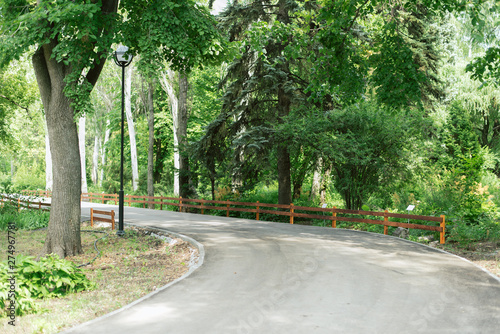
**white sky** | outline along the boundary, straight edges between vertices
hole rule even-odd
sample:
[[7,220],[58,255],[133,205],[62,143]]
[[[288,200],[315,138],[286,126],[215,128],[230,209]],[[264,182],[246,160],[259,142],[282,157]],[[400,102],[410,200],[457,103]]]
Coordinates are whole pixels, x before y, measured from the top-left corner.
[[225,8],[227,3],[227,0],[215,0],[215,1],[213,5],[212,14],[216,15],[217,14]]

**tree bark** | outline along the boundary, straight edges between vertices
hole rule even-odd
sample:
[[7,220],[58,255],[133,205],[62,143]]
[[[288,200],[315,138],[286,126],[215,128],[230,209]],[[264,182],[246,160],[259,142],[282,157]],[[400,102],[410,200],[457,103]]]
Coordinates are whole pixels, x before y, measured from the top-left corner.
[[126,68],[125,81],[125,110],[127,121],[129,136],[131,157],[132,177],[132,187],[135,192],[138,188],[138,182],[139,178],[138,169],[137,155],[136,136],[133,117],[131,107],[131,91],[132,75],[133,73],[131,65]]
[[93,184],[97,186],[98,180],[98,170],[99,158],[100,144],[100,140],[99,135],[96,134],[94,140],[94,146],[92,162],[92,166],[91,179]]
[[99,186],[102,187],[102,185],[104,177],[104,167],[106,163],[106,145],[109,140],[110,134],[110,128],[109,130],[110,121],[111,120],[107,119],[106,124],[106,128],[104,141],[102,146],[101,161],[101,170],[99,178]]
[[177,94],[175,93],[174,84],[175,79],[173,70],[167,70],[166,73],[162,73],[161,80],[162,89],[166,92],[169,98],[169,102],[171,113],[173,125],[174,149],[174,195],[179,196],[180,192],[179,185],[179,179],[180,157],[179,153],[178,122],[178,109],[179,103]]
[[48,190],[52,190],[53,186],[53,182],[52,163],[52,159],[50,151],[50,146],[48,132],[47,132],[45,136],[45,142],[46,146],[45,153],[45,163],[46,181],[46,185],[45,189]]
[[320,190],[321,186],[321,181],[322,159],[323,158],[319,157],[316,163],[316,165],[314,171],[311,189],[309,200],[312,201],[319,195]]
[[88,190],[87,186],[86,169],[86,144],[85,140],[86,130],[86,117],[82,116],[79,120],[78,133],[79,145],[81,165],[81,172],[82,192],[87,194]]
[[179,170],[180,196],[185,197],[189,197],[190,193],[189,159],[186,152],[187,142],[187,132],[188,112],[187,103],[188,83],[188,79],[185,73],[179,72],[179,77],[178,120],[177,136],[179,143]]
[[32,58],[33,64],[45,112],[54,174],[51,212],[49,225],[43,251],[44,254],[55,253],[62,258],[82,253],[80,234],[80,220],[81,168],[77,127],[74,118],[74,112],[68,99],[64,94],[63,90],[65,85],[64,79],[70,70],[66,65],[57,62],[51,56],[51,50],[56,46],[55,42],[39,47]]
[[[148,99],[147,103],[148,107],[148,122],[149,134],[148,157],[148,163],[147,186],[147,190],[148,196],[154,196],[154,106],[153,101],[154,87],[154,83],[150,81],[148,84]],[[148,205],[148,209],[154,209],[154,204],[150,203]]]

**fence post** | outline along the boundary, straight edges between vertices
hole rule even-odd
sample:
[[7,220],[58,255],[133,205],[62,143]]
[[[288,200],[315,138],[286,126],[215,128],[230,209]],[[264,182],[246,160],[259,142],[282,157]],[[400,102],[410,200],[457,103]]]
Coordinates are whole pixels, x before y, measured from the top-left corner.
[[257,205],[256,210],[257,210],[256,215],[256,220],[258,221],[260,217],[259,216],[259,212],[260,214],[259,209],[259,204],[258,206],[259,202],[260,201],[257,201]]
[[229,209],[230,205],[228,203],[226,206],[227,210],[226,213],[226,217],[229,217]]
[[92,228],[93,226],[93,208],[91,208],[90,211],[91,225]]
[[111,210],[111,214],[112,226],[112,230],[116,229],[115,228],[115,215],[114,210]]
[[145,208],[146,200],[146,196],[143,196],[143,208]]
[[41,206],[42,202],[37,203],[39,204],[39,211],[41,211],[41,210],[42,204]]
[[18,211],[20,211],[20,198],[18,198]]
[[182,196],[178,197],[180,198],[179,203],[179,212],[182,212]]
[[[385,210],[384,215],[384,222],[388,222],[388,218],[386,214],[388,213],[388,210]],[[388,235],[388,226],[386,225],[384,225],[384,235]]]
[[332,211],[332,217],[333,215],[332,224],[332,228],[336,228],[336,218],[337,214],[335,210],[337,209],[335,208],[337,207],[333,206]]
[[440,233],[440,244],[444,244],[445,242],[445,215],[441,215],[442,221],[440,225],[442,229],[442,231]]
[[294,205],[292,202],[290,205],[290,224],[294,224]]

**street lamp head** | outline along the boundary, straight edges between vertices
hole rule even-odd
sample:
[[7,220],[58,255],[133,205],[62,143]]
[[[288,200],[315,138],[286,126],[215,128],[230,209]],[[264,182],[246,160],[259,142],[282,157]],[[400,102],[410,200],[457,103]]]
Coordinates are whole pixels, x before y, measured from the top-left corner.
[[129,53],[127,53],[129,49],[127,46],[120,45],[113,54],[114,57],[113,57],[116,64],[121,67],[125,67],[129,65],[133,59],[133,55]]

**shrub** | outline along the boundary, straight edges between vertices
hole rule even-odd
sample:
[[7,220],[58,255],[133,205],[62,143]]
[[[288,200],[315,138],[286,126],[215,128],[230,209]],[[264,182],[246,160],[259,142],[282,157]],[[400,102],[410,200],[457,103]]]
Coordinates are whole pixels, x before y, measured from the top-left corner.
[[[16,315],[39,312],[39,306],[35,303],[35,299],[43,299],[63,296],[69,293],[78,292],[95,288],[95,284],[88,280],[86,276],[70,261],[64,259],[60,259],[57,255],[49,255],[40,259],[40,261],[34,261],[32,257],[26,257],[20,256],[16,257],[16,266],[15,277],[16,287],[15,291],[16,311]],[[0,316],[5,316],[7,313],[7,308],[10,304],[8,297],[10,283],[8,280],[10,277],[7,263],[3,261],[0,265]]]

